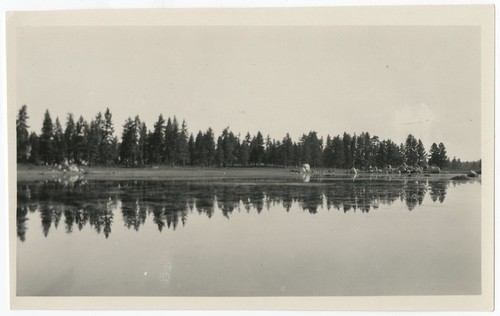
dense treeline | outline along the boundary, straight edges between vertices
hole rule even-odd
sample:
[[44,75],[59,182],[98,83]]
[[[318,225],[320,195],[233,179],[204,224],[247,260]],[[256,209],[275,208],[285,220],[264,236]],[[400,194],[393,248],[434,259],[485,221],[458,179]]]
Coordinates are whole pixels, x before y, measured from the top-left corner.
[[243,137],[234,134],[228,127],[223,130],[220,136],[216,137],[210,127],[205,131],[199,131],[195,134],[189,133],[186,122],[179,123],[176,117],[166,119],[160,114],[151,131],[138,116],[128,118],[123,125],[120,139],[116,136],[111,112],[107,108],[103,116],[100,111],[89,123],[81,116],[76,120],[72,114],[68,114],[63,128],[58,117],[54,123],[48,110],[45,112],[41,133],[29,132],[27,108],[24,104],[19,111],[16,123],[17,137],[17,161],[39,164],[59,164],[65,161],[81,164],[94,165],[121,165],[129,167],[166,165],[177,166],[298,166],[306,162],[315,167],[340,168],[361,168],[395,166],[405,164],[413,166],[431,165],[458,170],[481,169],[480,162],[462,162],[458,159],[449,160],[443,143],[433,143],[427,153],[422,141],[409,134],[404,143],[398,144],[390,139],[382,140],[363,131],[360,135],[345,133],[332,137],[328,135],[326,141],[314,131],[302,135],[298,141],[293,141],[288,133],[281,141],[265,137],[259,131],[255,136],[248,133]]

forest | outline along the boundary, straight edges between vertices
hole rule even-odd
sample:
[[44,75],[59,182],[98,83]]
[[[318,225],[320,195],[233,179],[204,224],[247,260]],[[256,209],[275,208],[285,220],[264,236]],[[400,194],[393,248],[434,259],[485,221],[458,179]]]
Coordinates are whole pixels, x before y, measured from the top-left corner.
[[398,166],[404,164],[411,166],[422,166],[429,165],[452,170],[481,170],[481,160],[467,162],[455,157],[449,160],[444,143],[433,143],[427,152],[423,142],[410,134],[403,143],[398,144],[390,139],[383,140],[365,131],[358,135],[345,132],[341,135],[323,137],[314,131],[309,131],[294,142],[288,133],[281,139],[276,140],[268,135],[264,137],[260,130],[255,136],[248,133],[244,136],[234,134],[227,126],[219,136],[214,135],[212,128],[208,127],[206,131],[199,131],[195,134],[189,132],[186,121],[179,122],[175,116],[166,118],[160,114],[152,129],[148,129],[145,122],[138,116],[128,118],[123,124],[120,137],[116,135],[111,111],[107,108],[104,115],[100,112],[88,122],[81,115],[77,120],[70,112],[63,126],[57,116],[54,122],[46,109],[40,134],[29,130],[27,105],[23,105],[19,111],[16,119],[17,163],[50,164],[60,164],[65,161],[82,165],[138,167],[166,165],[173,166],[229,167],[240,166],[265,166],[284,167],[299,166],[304,163],[308,163],[315,168],[357,168],[366,170],[370,167]]

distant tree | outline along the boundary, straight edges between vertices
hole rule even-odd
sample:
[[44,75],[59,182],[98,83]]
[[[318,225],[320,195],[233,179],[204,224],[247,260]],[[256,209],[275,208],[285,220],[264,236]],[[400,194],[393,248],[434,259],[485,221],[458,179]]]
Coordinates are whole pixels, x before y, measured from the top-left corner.
[[154,130],[151,136],[149,144],[150,151],[150,155],[151,163],[157,164],[161,164],[165,159],[165,141],[164,137],[165,121],[161,113],[158,119],[154,126]]
[[187,164],[189,159],[188,136],[187,124],[186,123],[184,119],[181,126],[181,127],[176,136],[175,149],[176,155],[176,163],[180,165],[185,165]]
[[89,132],[89,128],[88,123],[84,120],[82,116],[80,116],[77,122],[75,127],[76,131],[74,147],[74,159],[76,163],[88,162],[87,147],[88,141],[87,137]]
[[252,138],[251,145],[250,162],[254,164],[259,164],[263,163],[265,149],[264,146],[264,140],[262,135],[260,131],[259,131],[256,136]]
[[457,170],[461,169],[459,167],[459,161],[455,158],[457,157],[453,157],[452,161],[451,159],[450,168],[452,170]]
[[247,133],[241,144],[239,148],[238,155],[238,161],[239,161],[241,165],[245,166],[249,163],[250,153],[250,149],[251,137],[249,133]]
[[269,135],[266,138],[265,152],[264,156],[265,164],[269,165],[273,165],[275,166],[280,164],[281,160],[278,153],[279,148],[277,147],[281,144],[279,144],[273,139],[271,139]]
[[191,165],[195,165],[196,163],[196,145],[193,134],[191,132],[188,142],[189,161],[188,163]]
[[427,162],[427,153],[425,150],[425,148],[421,140],[419,138],[418,143],[416,148],[417,160],[418,158],[417,163],[420,166],[424,166]]
[[102,152],[102,145],[104,126],[104,120],[101,113],[100,111],[90,123],[90,127],[87,129],[86,138],[86,153],[87,160],[89,164],[94,165],[102,163],[103,161],[101,154]]
[[403,147],[397,145],[396,143],[391,140],[388,140],[387,147],[388,145],[388,154],[387,163],[393,167],[403,164],[404,160],[404,154],[402,150],[400,149]]
[[202,166],[206,166],[207,164],[206,158],[204,158],[207,153],[205,152],[204,143],[204,137],[203,132],[199,131],[196,136],[195,141],[194,147],[195,147],[193,156],[191,154],[192,162],[193,164]]
[[137,148],[137,163],[141,166],[143,166],[147,161],[147,140],[148,136],[146,124],[143,122],[141,122],[139,116],[136,116],[134,120],[134,124],[138,130],[139,135],[138,139]]
[[447,166],[448,160],[445,147],[443,143],[441,143],[438,145],[434,142],[431,146],[429,153],[429,164],[443,168]]
[[283,137],[282,146],[283,147],[282,154],[283,158],[282,159],[283,161],[285,166],[293,165],[294,163],[294,147],[293,142],[288,132],[284,138]]
[[75,149],[76,143],[76,126],[73,118],[73,114],[69,113],[67,117],[65,130],[64,133],[64,139],[65,157],[67,160],[72,162],[76,159],[75,155],[76,147]]
[[29,162],[33,163],[37,165],[41,163],[39,137],[37,136],[35,132],[31,132],[29,138],[29,145],[31,149],[29,158]]
[[40,144],[40,157],[43,162],[51,164],[54,162],[54,139],[52,119],[51,120],[50,114],[48,110],[46,110],[44,117],[42,129],[42,133],[39,140]]
[[334,167],[334,160],[335,154],[333,145],[333,141],[329,134],[327,137],[323,153],[323,165],[328,168],[333,167]]
[[413,135],[409,134],[406,140],[404,147],[404,155],[405,161],[407,164],[412,166],[417,164],[419,161],[419,156],[417,152],[418,141],[416,139]]
[[439,159],[440,167],[443,168],[447,167],[449,163],[449,158],[448,158],[446,149],[443,143],[441,141],[438,146],[439,150]]
[[320,138],[318,138],[317,133],[313,131],[312,131],[307,135],[306,140],[307,146],[310,151],[310,159],[309,163],[313,165],[311,166],[318,167],[322,167],[323,140]]
[[176,119],[174,117],[174,122],[169,118],[168,117],[167,122],[165,129],[165,134],[164,138],[165,144],[164,149],[165,147],[165,161],[169,164],[174,164],[175,162],[175,146],[177,130],[177,127],[175,126],[177,123]]
[[30,154],[29,132],[28,131],[29,126],[27,124],[28,117],[27,112],[27,106],[23,105],[19,111],[16,121],[16,138],[17,158],[17,162],[25,162],[29,160]]
[[345,160],[344,167],[346,168],[350,168],[353,166],[354,162],[353,153],[352,142],[352,138],[348,133],[344,132],[342,142],[343,140],[344,154]]
[[225,162],[223,140],[222,136],[219,136],[217,140],[216,150],[215,155],[215,161],[218,166],[220,166],[224,165]]
[[342,168],[345,164],[345,154],[344,143],[340,137],[341,136],[337,136],[332,139],[333,148],[333,154],[334,152],[333,159],[333,166],[337,168]]
[[58,117],[57,117],[55,122],[54,131],[54,144],[53,148],[54,152],[54,162],[59,163],[60,163],[64,160],[65,154],[65,149],[64,136],[60,122]]
[[122,140],[120,146],[120,160],[124,165],[129,166],[137,166],[139,163],[139,126],[137,126],[137,120],[133,120],[129,117],[126,121],[123,127]]
[[382,168],[389,164],[388,159],[389,161],[388,152],[388,143],[385,139],[384,141],[380,142],[377,153],[375,161],[377,166]]
[[204,156],[202,156],[203,161],[205,166],[211,166],[214,164],[215,156],[215,142],[213,130],[209,127],[206,133],[204,134],[203,139],[203,152]]
[[102,124],[101,139],[100,144],[100,154],[101,162],[106,166],[115,160],[117,155],[116,150],[114,143],[114,128],[112,120],[112,115],[108,107],[104,115],[104,120]]

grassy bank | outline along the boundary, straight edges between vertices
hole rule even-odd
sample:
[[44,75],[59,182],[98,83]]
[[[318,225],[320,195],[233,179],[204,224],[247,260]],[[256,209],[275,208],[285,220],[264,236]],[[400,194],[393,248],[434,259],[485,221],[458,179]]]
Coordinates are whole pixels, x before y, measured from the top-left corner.
[[[110,167],[82,167],[83,172],[79,173],[64,172],[53,166],[38,166],[26,164],[18,164],[17,169],[17,177],[19,181],[40,180],[81,175],[88,179],[103,180],[149,179],[154,180],[158,180],[162,179],[166,180],[183,179],[193,180],[200,179],[229,179],[233,178],[252,179],[258,179],[271,178],[275,179],[286,178],[296,178],[300,177],[297,172],[298,168],[289,167],[285,168],[269,167],[240,167],[218,168],[184,167],[173,167],[161,166],[157,168],[146,167],[140,168]],[[320,169],[313,172],[312,177],[340,179],[352,178],[353,174],[348,174],[346,169]],[[366,172],[361,172],[357,175],[357,179],[362,179],[366,178],[391,179],[409,177],[408,175],[390,174],[373,174]],[[423,177],[435,179],[448,179],[464,172],[447,172],[439,174],[431,174],[411,175],[410,177],[416,178]]]

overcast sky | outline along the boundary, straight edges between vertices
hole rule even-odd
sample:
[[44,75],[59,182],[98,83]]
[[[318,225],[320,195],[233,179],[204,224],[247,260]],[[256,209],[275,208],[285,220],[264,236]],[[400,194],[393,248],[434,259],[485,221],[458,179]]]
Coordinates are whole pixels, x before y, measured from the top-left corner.
[[40,133],[44,110],[49,109],[53,119],[58,115],[63,125],[69,112],[89,120],[108,106],[113,114],[116,135],[121,136],[122,126],[127,116],[140,115],[150,130],[160,114],[186,119],[190,133],[213,127],[217,137],[225,126],[244,136],[248,130],[252,135],[258,131],[280,140],[288,131],[294,140],[313,129],[323,136],[366,131],[383,139],[389,138],[398,143],[403,142],[409,133],[422,140],[428,151],[433,142],[446,144],[450,158],[455,156],[465,160],[480,159],[480,105],[480,27],[434,26],[354,26],[218,26],[86,27],[22,27],[17,31],[17,93],[18,107],[27,104],[30,129]]

